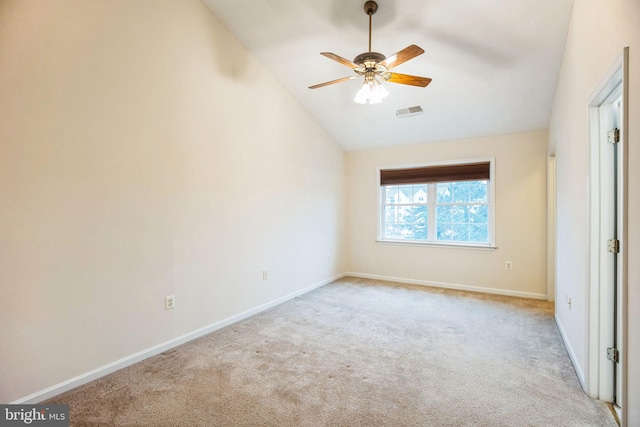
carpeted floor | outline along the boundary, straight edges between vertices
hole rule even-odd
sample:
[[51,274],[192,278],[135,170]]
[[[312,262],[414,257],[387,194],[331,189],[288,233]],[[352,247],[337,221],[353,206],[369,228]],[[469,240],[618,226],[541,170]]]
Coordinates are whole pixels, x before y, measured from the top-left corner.
[[72,426],[496,426],[617,426],[606,405],[584,395],[553,320],[553,304],[548,302],[389,283],[347,277],[260,314],[51,399],[48,403],[70,403]]

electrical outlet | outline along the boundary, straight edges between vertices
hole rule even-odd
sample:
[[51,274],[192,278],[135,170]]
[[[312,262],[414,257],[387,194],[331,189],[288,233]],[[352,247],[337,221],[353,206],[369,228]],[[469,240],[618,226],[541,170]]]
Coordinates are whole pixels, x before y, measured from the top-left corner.
[[567,303],[569,307],[570,310],[572,310],[572,299],[570,298],[568,298]]
[[268,279],[268,272],[267,270],[263,270],[262,273],[262,279],[263,281],[267,281]]
[[505,269],[507,270],[511,270],[513,268],[512,263],[512,261],[505,261]]
[[165,310],[170,310],[175,308],[175,295],[170,295],[165,297]]

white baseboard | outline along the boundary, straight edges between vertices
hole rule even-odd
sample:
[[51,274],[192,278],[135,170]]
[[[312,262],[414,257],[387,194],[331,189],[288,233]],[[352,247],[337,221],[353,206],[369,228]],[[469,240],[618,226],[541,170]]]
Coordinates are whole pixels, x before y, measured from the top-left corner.
[[494,294],[527,298],[542,300],[547,300],[547,295],[543,294],[524,292],[485,287],[465,285],[431,281],[384,276],[353,272],[347,272],[346,276],[403,283],[442,288],[475,292]]
[[567,337],[563,326],[557,315],[555,317],[555,321],[561,336],[577,375],[583,390],[587,390],[585,378],[584,373],[577,359],[574,351],[572,347],[570,342]]
[[343,273],[277,299],[249,310],[227,318],[152,347],[141,351],[108,364],[37,392],[10,403],[12,404],[35,404],[114,372],[161,353],[222,328],[252,316],[266,310],[339,279],[347,275]]

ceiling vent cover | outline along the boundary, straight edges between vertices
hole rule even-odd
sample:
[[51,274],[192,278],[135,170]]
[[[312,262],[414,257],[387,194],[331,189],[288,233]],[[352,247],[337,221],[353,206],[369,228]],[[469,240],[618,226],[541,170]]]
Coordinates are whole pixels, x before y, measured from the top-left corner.
[[396,116],[399,118],[405,118],[423,114],[423,110],[422,110],[421,106],[415,106],[407,108],[396,110]]

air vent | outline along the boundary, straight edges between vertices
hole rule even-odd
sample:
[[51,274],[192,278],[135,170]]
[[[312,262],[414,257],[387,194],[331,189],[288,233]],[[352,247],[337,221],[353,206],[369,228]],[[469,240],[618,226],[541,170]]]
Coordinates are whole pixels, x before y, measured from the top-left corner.
[[399,118],[405,118],[423,114],[423,109],[419,106],[414,106],[408,108],[400,109],[396,111],[396,116]]

